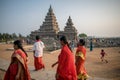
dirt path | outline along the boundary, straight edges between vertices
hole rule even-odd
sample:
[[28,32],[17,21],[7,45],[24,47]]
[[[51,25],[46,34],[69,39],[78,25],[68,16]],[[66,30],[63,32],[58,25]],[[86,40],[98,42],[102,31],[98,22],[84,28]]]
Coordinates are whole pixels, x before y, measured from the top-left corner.
[[[94,78],[94,77],[103,78],[114,80],[120,80],[120,47],[113,47],[111,48],[104,48],[105,52],[108,54],[106,58],[109,62],[106,64],[105,62],[101,62],[100,57],[100,52],[101,48],[95,48],[91,53],[88,48],[87,50],[87,57],[85,65],[88,73],[90,76]],[[53,64],[56,60],[57,62],[57,57],[58,57],[60,50],[56,51],[55,51],[50,54],[50,52],[46,51],[44,51],[43,61],[44,61],[46,68],[45,72],[46,71],[55,71],[57,66],[55,68],[51,68],[51,64]],[[7,45],[3,44],[0,44],[0,57],[1,59],[10,60],[10,57],[13,52],[14,51],[8,51],[5,49],[9,48],[12,48],[12,45],[8,44]],[[29,56],[30,62],[29,61],[29,66],[33,66],[34,62],[33,64],[34,61],[33,54],[32,52],[27,52]],[[4,73],[4,72],[0,70],[0,77],[3,77]],[[41,77],[45,77],[44,75]]]

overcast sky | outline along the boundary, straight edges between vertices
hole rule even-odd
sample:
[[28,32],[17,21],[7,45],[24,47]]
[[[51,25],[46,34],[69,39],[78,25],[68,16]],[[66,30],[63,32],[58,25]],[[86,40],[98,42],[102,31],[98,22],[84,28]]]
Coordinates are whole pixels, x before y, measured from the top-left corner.
[[50,6],[51,5],[55,14],[60,30],[63,30],[66,25],[67,20],[70,15],[75,26],[79,33],[85,33],[89,36],[106,37],[120,37],[120,0],[0,0],[0,32],[3,33],[10,33],[10,34],[14,33],[18,34],[19,33],[26,36],[27,35],[29,35],[31,31],[38,30],[42,24],[44,20]]

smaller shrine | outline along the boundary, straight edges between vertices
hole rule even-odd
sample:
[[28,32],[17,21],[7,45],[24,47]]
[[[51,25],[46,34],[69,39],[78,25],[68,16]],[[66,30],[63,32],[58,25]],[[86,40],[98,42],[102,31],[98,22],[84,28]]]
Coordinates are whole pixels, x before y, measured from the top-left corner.
[[77,37],[77,31],[75,27],[74,28],[73,23],[71,18],[70,15],[67,21],[66,25],[64,29],[64,31],[61,31],[57,34],[59,34],[59,36],[65,35],[66,36],[68,40],[72,41],[76,39]]

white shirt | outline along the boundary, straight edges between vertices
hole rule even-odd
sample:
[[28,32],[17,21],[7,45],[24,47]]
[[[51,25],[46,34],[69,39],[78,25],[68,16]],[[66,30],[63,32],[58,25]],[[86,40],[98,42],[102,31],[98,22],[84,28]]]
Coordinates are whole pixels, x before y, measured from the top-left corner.
[[35,52],[34,56],[37,57],[42,57],[43,55],[43,48],[45,47],[43,42],[42,41],[39,41],[35,42],[33,47],[33,51],[35,51]]

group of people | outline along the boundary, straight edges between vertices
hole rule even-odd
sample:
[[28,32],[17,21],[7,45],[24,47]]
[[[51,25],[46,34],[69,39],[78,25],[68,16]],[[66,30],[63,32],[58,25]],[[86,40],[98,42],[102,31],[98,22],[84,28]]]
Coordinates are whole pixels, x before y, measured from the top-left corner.
[[[57,80],[86,80],[88,77],[88,75],[85,69],[84,62],[85,64],[86,56],[86,48],[84,47],[85,43],[86,42],[82,39],[79,40],[77,47],[75,57],[71,49],[65,36],[62,36],[60,39],[61,47],[61,51],[58,57],[58,59],[55,63],[50,66],[54,67],[57,63],[58,64],[55,77],[56,79]],[[24,49],[23,48],[21,42],[19,40],[15,40],[17,41],[14,41],[14,51],[11,57],[11,62],[6,73],[4,77],[4,80],[31,80],[30,73],[28,69],[27,62],[28,64],[28,56]],[[45,66],[43,62],[42,63],[43,48],[45,47],[43,42],[39,39],[39,36],[36,36],[36,42],[35,42],[33,47],[34,59],[35,71],[39,70],[43,68],[44,70]]]

